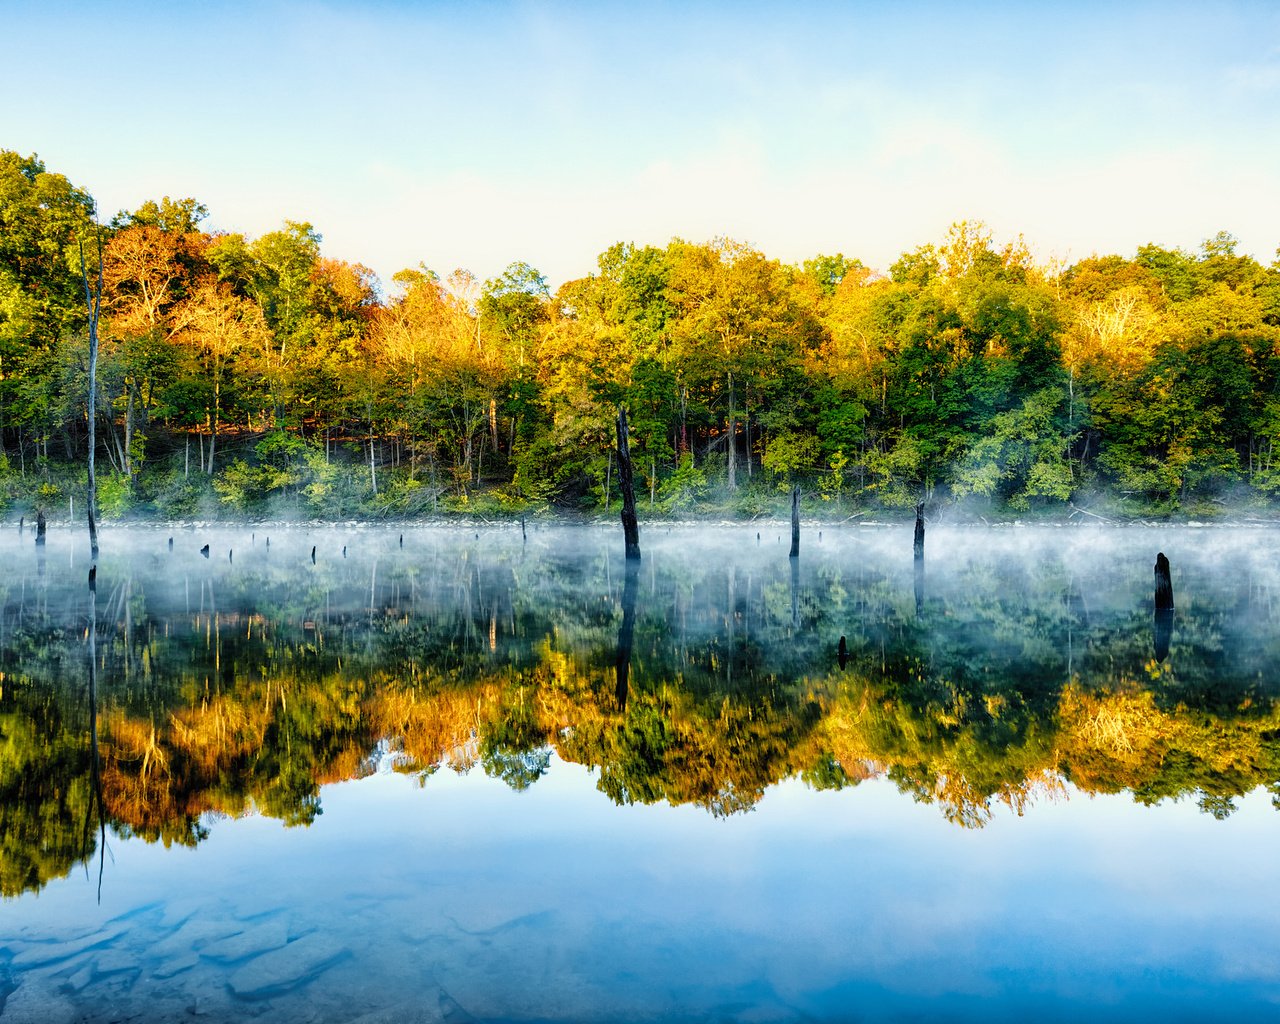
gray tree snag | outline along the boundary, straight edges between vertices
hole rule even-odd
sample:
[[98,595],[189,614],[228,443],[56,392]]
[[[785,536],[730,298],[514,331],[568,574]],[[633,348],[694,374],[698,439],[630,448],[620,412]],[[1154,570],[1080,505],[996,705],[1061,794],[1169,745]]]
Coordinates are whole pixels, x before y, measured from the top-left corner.
[[619,480],[623,501],[621,516],[624,531],[625,555],[626,560],[637,560],[641,558],[634,486],[634,479],[632,463],[629,447],[629,435],[625,407],[619,406],[617,422],[617,450],[619,466]]
[[82,238],[78,242],[83,285],[88,323],[89,355],[87,408],[88,433],[87,484],[88,493],[87,512],[92,558],[97,560],[99,549],[96,522],[96,476],[95,472],[97,373],[98,351],[98,326],[103,289],[102,244],[100,227],[95,220],[94,227],[97,252],[97,273],[96,286],[91,286]]

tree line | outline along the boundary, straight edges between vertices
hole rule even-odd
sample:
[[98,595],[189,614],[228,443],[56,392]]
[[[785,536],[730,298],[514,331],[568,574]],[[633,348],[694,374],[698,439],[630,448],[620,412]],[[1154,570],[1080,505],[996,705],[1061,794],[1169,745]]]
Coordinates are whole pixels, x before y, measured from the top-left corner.
[[[1280,257],[1264,267],[1222,231],[1191,252],[1144,244],[1133,256],[1094,255],[1067,265],[1038,265],[1021,239],[999,243],[981,223],[957,222],[942,241],[904,252],[883,274],[839,253],[788,265],[735,240],[610,246],[591,272],[551,292],[543,275],[520,261],[486,282],[461,269],[443,277],[424,266],[396,273],[386,293],[368,267],[324,257],[313,225],[293,220],[258,238],[201,229],[208,210],[194,198],[151,200],[98,226],[92,196],[33,157],[0,150],[0,496],[21,508],[56,504],[79,490],[92,416],[107,474],[98,484],[103,514],[261,513],[271,508],[325,516],[606,508],[617,496],[611,427],[619,404],[628,407],[641,510],[672,515],[710,505],[752,516],[798,482],[810,501],[853,507],[964,500],[1015,513],[1095,502],[1144,515],[1268,503],[1280,488]],[[100,273],[103,291],[98,386],[90,403],[85,286]]]

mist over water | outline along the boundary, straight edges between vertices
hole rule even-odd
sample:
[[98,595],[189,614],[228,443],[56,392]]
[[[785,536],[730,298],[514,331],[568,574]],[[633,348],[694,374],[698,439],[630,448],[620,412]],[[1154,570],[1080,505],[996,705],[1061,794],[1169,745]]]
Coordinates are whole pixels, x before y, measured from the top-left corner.
[[[1279,837],[1280,741],[1277,533],[1268,529],[928,527],[923,567],[913,561],[911,525],[805,527],[799,560],[788,560],[789,528],[771,523],[702,528],[648,525],[639,567],[625,565],[616,526],[398,527],[196,526],[104,530],[97,572],[95,715],[87,705],[88,538],[52,528],[43,551],[15,527],[0,534],[0,844],[0,991],[6,1020],[211,1019],[350,1020],[859,1019],[1016,1019],[1047,1010],[1064,1017],[1255,1016],[1276,997],[1280,916],[1254,897],[1267,880],[1257,852]],[[1176,610],[1162,637],[1152,597],[1156,552],[1169,557]]]

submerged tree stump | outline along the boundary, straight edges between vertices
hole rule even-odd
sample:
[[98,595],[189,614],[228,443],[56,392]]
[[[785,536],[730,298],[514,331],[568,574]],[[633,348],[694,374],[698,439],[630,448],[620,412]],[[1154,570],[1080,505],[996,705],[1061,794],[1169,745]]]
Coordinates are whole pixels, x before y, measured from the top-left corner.
[[43,510],[37,510],[36,545],[44,545],[46,542],[46,536],[47,522]]
[[918,503],[915,508],[916,513],[913,545],[914,557],[917,560],[922,560],[924,555],[924,545],[925,531],[923,513],[924,507],[924,503]]
[[792,492],[791,525],[791,545],[788,557],[797,558],[799,554],[800,536],[800,518],[799,511],[800,489],[798,485],[793,485]]
[[1154,570],[1155,578],[1155,588],[1154,593],[1155,609],[1159,611],[1173,610],[1174,604],[1170,568],[1170,564],[1166,556],[1162,552],[1157,554]]
[[639,560],[641,557],[634,487],[634,477],[629,445],[628,425],[624,406],[619,406],[617,422],[617,450],[619,465],[619,479],[623,501],[621,517],[624,532],[625,556],[626,560]]

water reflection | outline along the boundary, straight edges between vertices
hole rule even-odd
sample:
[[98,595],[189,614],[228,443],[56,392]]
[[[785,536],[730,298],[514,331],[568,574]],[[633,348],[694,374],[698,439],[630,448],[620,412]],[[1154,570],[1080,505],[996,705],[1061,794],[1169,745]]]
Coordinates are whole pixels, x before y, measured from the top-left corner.
[[1173,632],[1173,626],[1174,612],[1172,608],[1167,609],[1157,609],[1154,613],[1154,653],[1157,662],[1163,662],[1168,658]]
[[624,571],[624,584],[621,602],[622,619],[618,635],[616,669],[616,697],[619,710],[625,712],[634,635],[639,569],[639,561],[627,559]]
[[85,816],[82,845],[82,855],[87,863],[92,853],[91,830],[95,817],[98,825],[98,847],[100,854],[97,894],[100,903],[103,874],[105,869],[106,835],[107,819],[103,809],[103,792],[100,765],[97,710],[97,605],[96,564],[89,569],[88,583],[87,671],[90,749],[90,786],[89,801]]
[[[534,533],[297,531],[265,546],[232,531],[166,536],[141,530],[112,538],[99,577],[111,594],[100,635],[93,587],[88,630],[82,629],[83,580],[52,534],[45,553],[14,550],[0,610],[1,802],[4,894],[35,890],[95,852],[87,823],[97,814],[101,854],[107,831],[191,847],[207,837],[216,817],[254,811],[301,826],[320,815],[322,784],[368,775],[380,750],[426,785],[438,769],[482,770],[519,791],[539,783],[554,756],[592,768],[597,788],[615,803],[691,803],[719,816],[750,810],[782,779],[834,790],[881,776],[960,826],[982,826],[1002,804],[1020,812],[1041,795],[1070,785],[1089,793],[1129,792],[1141,804],[1189,794],[1212,816],[1229,816],[1238,797],[1260,786],[1280,789],[1280,710],[1272,668],[1280,643],[1273,603],[1277,571],[1227,534],[1161,535],[1183,574],[1178,650],[1170,656],[1171,618],[1149,617],[1151,539],[1142,532],[1034,531],[930,535],[952,557],[931,565],[927,610],[922,562],[909,556],[902,532],[830,528],[820,553],[798,560],[750,542],[750,531],[654,536],[652,558],[625,567],[611,532],[567,529]],[[90,699],[86,709],[77,668],[87,641]],[[241,557],[203,558],[209,545]]]

